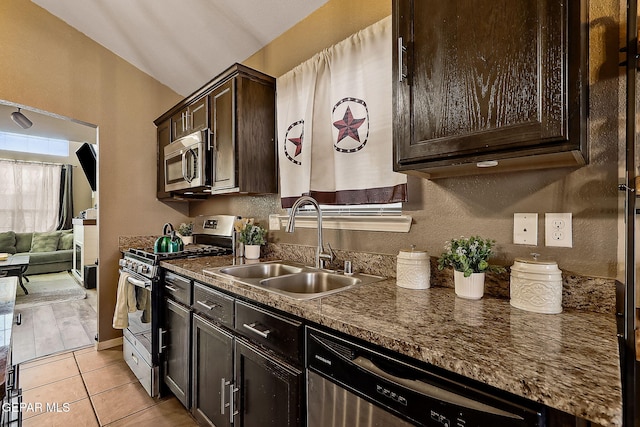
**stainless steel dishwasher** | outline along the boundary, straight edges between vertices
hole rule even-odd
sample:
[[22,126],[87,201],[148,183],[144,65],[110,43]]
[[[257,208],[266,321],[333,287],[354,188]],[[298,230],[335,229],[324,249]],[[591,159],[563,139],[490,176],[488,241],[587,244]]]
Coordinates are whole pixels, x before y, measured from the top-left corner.
[[514,396],[509,399],[473,386],[412,365],[374,349],[311,327],[306,328],[307,404],[307,427],[392,427],[401,426],[484,427],[488,426],[515,427],[541,427],[546,426],[544,406]]

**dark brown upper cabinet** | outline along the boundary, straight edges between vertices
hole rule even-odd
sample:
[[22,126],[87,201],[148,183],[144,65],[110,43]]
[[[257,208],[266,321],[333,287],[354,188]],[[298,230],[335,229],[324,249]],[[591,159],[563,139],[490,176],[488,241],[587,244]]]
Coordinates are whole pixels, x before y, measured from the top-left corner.
[[173,141],[196,131],[206,129],[208,126],[208,104],[206,96],[201,99],[188,106],[185,107],[171,117],[171,140]]
[[586,0],[447,0],[393,0],[393,68],[394,170],[430,178],[541,168],[585,165],[588,161],[586,130],[587,104],[587,24]]
[[[275,123],[275,78],[240,64],[235,64],[155,120],[158,133],[158,185],[157,192],[159,200],[197,200],[210,195],[225,194],[254,194],[277,193],[277,177]],[[164,147],[174,140],[197,131],[208,129],[205,154],[206,164],[204,172],[206,176],[206,185],[196,191],[166,192],[164,188]]]

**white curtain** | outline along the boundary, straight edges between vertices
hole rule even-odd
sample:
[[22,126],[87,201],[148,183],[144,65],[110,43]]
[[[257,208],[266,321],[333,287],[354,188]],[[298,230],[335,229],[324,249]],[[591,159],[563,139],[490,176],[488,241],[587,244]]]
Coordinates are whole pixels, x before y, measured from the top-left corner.
[[33,232],[54,231],[58,223],[58,218],[60,198],[60,182],[62,165],[34,162],[26,162],[0,159],[0,231]]
[[406,175],[393,172],[392,131],[391,18],[388,17],[322,52],[277,79],[279,158],[282,206],[289,208],[300,195],[311,195],[323,204],[357,204],[406,202]]

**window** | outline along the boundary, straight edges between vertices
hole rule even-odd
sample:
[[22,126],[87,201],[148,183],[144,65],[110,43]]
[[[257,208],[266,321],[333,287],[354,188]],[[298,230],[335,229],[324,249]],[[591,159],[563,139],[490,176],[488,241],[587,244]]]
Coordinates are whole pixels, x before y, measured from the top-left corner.
[[[323,227],[329,229],[373,231],[409,232],[413,217],[402,214],[402,202],[387,204],[353,205],[320,205],[322,213]],[[317,228],[316,209],[311,205],[305,205],[300,207],[296,215],[296,227],[305,228]],[[281,230],[286,224],[292,209],[288,208],[285,216],[275,216],[280,220]]]
[[0,150],[49,155],[67,157],[69,156],[69,142],[65,140],[34,136],[10,133],[6,132],[0,132]]

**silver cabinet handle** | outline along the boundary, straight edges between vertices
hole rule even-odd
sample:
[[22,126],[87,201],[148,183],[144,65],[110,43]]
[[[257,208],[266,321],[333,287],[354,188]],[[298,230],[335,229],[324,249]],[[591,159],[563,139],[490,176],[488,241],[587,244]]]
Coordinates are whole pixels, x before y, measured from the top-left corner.
[[167,347],[164,344],[164,338],[163,340],[164,335],[167,331],[162,328],[160,328],[158,329],[159,347],[159,352],[163,354],[163,350]]
[[398,76],[399,82],[403,82],[404,78],[408,77],[407,76],[403,71],[404,71],[404,53],[405,55],[407,49],[406,48],[403,43],[403,37],[399,37],[398,40]]
[[177,292],[178,290],[179,289],[171,285],[165,284],[165,289],[166,289],[172,292]]
[[254,333],[255,333],[264,338],[268,338],[268,335],[272,332],[269,330],[261,331],[257,329],[256,328],[256,322],[249,324],[243,324],[243,327],[249,330]]
[[229,420],[231,424],[234,424],[234,417],[240,412],[234,409],[235,403],[235,393],[239,391],[239,388],[235,387],[234,384],[229,384],[229,406],[230,410],[229,415]]
[[197,303],[201,305],[209,310],[213,310],[215,308],[220,306],[219,304],[213,303],[210,305],[206,303],[209,301],[203,301],[197,300]]
[[221,398],[220,407],[221,415],[225,415],[225,408],[230,406],[230,403],[225,403],[225,398],[226,386],[230,385],[231,383],[224,378],[221,378]]

